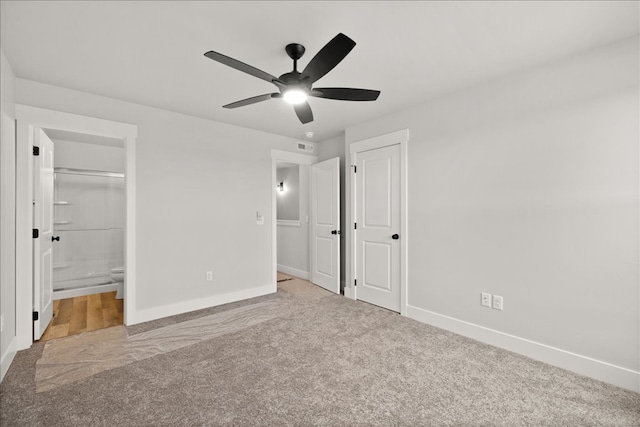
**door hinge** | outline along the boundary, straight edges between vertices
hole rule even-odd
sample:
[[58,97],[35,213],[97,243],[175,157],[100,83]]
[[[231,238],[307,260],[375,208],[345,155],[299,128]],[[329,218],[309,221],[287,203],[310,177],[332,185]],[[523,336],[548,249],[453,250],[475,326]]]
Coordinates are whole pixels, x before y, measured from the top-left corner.
[[34,156],[38,156],[40,155],[40,151],[38,146],[33,146],[33,154]]
[[357,229],[357,223],[354,223],[354,229]]
[[39,236],[39,230],[37,229],[33,229],[32,232],[32,238],[38,238]]
[[39,320],[39,312],[35,311],[33,313],[33,321],[35,321]]
[[354,287],[357,286],[357,279],[354,279]]
[[350,165],[351,168],[352,166],[354,173],[356,173],[357,167],[356,165]]

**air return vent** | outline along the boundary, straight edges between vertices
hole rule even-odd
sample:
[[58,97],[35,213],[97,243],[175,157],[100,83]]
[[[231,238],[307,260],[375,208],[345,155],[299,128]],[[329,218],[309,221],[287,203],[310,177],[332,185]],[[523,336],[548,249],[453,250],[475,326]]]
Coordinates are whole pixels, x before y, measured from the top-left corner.
[[313,152],[314,151],[314,147],[312,144],[308,144],[300,142],[298,142],[297,145],[297,149],[301,151],[309,152]]

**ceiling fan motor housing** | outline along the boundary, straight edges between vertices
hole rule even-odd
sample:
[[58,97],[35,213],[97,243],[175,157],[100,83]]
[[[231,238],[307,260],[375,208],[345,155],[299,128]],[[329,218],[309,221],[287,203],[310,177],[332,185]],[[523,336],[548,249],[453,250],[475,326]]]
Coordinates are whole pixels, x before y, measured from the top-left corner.
[[311,90],[311,81],[307,78],[302,79],[302,73],[294,70],[294,71],[284,74],[279,77],[280,80],[286,84],[286,88],[280,88],[281,91],[293,89],[296,88],[308,92]]

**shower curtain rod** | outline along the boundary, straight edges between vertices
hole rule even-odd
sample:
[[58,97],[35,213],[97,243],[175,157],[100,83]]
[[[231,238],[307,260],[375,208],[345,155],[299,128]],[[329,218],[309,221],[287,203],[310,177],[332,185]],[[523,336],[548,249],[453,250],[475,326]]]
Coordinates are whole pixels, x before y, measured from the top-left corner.
[[57,167],[53,169],[55,173],[70,174],[81,175],[100,176],[107,177],[124,178],[124,173],[108,171],[96,170],[83,169],[67,168],[63,168]]

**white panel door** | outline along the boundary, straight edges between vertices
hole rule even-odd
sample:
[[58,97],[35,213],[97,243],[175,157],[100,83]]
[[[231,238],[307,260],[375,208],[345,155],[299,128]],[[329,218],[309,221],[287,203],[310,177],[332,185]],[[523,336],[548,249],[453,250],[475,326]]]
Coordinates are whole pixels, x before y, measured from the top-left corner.
[[33,286],[33,309],[37,314],[37,320],[34,320],[34,340],[39,340],[52,319],[53,311],[53,276],[52,272],[53,264],[52,248],[53,240],[53,206],[54,176],[54,144],[41,129],[35,128],[34,145],[39,147],[39,155],[34,157],[34,223],[33,228],[38,230],[39,237],[33,239]]
[[400,237],[400,144],[356,153],[355,195],[356,227],[355,231],[356,253],[356,295],[358,299],[395,311],[400,312]]
[[340,192],[339,157],[311,165],[311,282],[335,293],[340,294]]

